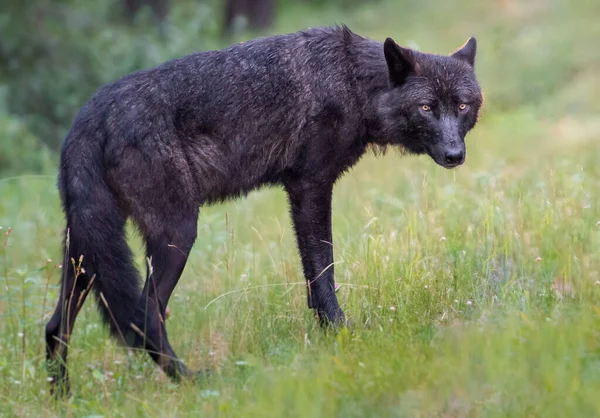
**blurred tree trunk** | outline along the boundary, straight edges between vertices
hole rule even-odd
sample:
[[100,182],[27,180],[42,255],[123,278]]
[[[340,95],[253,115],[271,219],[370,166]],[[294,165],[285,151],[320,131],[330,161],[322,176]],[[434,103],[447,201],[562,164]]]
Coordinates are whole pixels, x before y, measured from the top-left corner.
[[141,10],[145,6],[149,7],[154,17],[158,22],[162,22],[166,17],[168,13],[169,9],[169,0],[124,0],[125,13],[128,20],[133,21],[137,12]]
[[262,30],[270,27],[274,20],[276,9],[276,0],[226,0],[224,31],[225,34],[230,34],[242,29],[250,28],[254,30]]

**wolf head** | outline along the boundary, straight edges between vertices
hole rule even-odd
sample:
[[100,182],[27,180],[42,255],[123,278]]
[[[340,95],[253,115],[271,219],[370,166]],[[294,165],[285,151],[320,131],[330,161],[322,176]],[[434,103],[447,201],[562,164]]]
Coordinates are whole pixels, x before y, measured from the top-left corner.
[[464,140],[466,134],[476,123],[483,99],[482,94],[474,73],[474,64],[476,52],[476,39],[470,38],[464,46],[449,56],[444,56],[422,53],[397,45],[391,38],[387,38],[383,46],[389,77],[389,85],[381,96],[376,110],[380,132],[380,140],[387,144],[398,144],[404,147],[408,152],[418,154],[427,154],[438,164],[446,168],[452,168],[462,164],[465,160],[466,152]]

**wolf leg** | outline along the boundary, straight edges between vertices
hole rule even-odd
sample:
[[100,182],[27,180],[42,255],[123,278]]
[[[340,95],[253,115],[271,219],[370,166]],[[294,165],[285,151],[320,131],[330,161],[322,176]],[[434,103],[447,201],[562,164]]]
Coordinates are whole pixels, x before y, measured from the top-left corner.
[[[76,318],[89,292],[89,281],[87,273],[75,271],[76,266],[72,264],[68,257],[69,251],[69,238],[67,238],[65,248],[65,261],[63,267],[64,271],[59,298],[56,309],[46,326],[45,334],[46,342],[46,355],[49,378],[51,385],[51,392],[58,397],[69,394],[70,389],[67,365],[67,357],[70,338]],[[71,254],[76,254],[77,250],[73,250]]]
[[131,327],[136,339],[134,345],[144,347],[152,358],[170,378],[177,379],[184,377],[190,377],[194,375],[177,356],[168,341],[165,323],[165,312],[168,301],[184,269],[189,253],[196,238],[198,209],[185,210],[181,208],[165,208],[161,213],[168,217],[161,220],[159,229],[155,222],[152,230],[145,229],[144,233],[146,240],[146,252],[149,262],[147,279]]
[[298,179],[285,181],[285,187],[288,194],[293,222],[307,286],[309,308],[315,309],[322,324],[339,324],[344,322],[344,315],[338,303],[335,292],[331,222],[331,204],[333,183],[314,182]]

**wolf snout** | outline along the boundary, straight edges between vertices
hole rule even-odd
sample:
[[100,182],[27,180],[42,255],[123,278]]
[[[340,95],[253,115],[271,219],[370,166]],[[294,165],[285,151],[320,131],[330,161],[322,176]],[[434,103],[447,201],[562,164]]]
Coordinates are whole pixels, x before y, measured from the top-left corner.
[[464,151],[459,149],[455,150],[452,150],[446,151],[444,158],[446,163],[449,165],[456,165],[461,164],[464,160]]
[[460,165],[464,162],[465,158],[465,154],[464,150],[460,149],[452,149],[450,150],[446,150],[444,156],[444,161],[445,165],[449,168],[454,167]]

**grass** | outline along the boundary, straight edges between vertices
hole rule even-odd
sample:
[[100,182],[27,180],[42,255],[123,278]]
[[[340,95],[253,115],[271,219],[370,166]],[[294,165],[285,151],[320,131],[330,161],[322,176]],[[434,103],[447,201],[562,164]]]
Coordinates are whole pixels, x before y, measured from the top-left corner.
[[[592,2],[497,1],[479,5],[465,1],[443,3],[437,9],[409,1],[403,10],[395,1],[382,1],[340,14],[332,5],[317,16],[301,4],[285,11],[276,33],[343,20],[357,31],[380,39],[389,35],[406,44],[417,38],[422,49],[448,53],[474,32],[479,38],[478,69],[488,102],[478,127],[469,135],[467,165],[451,172],[437,167],[426,157],[368,156],[336,185],[333,221],[337,281],[343,284],[337,296],[356,327],[333,335],[321,331],[307,309],[303,280],[282,190],[262,190],[241,200],[201,210],[198,239],[183,276],[170,302],[169,334],[176,351],[192,368],[211,366],[216,373],[202,384],[171,384],[145,356],[119,348],[110,340],[92,303],[87,303],[76,324],[69,355],[73,397],[56,403],[48,396],[41,331],[57,300],[61,236],[63,224],[54,175],[0,179],[0,287],[0,416],[254,416],[258,417],[481,416],[596,416],[600,414],[600,216],[599,118],[597,25],[598,5]],[[138,237],[130,230],[139,266],[145,265]]]

